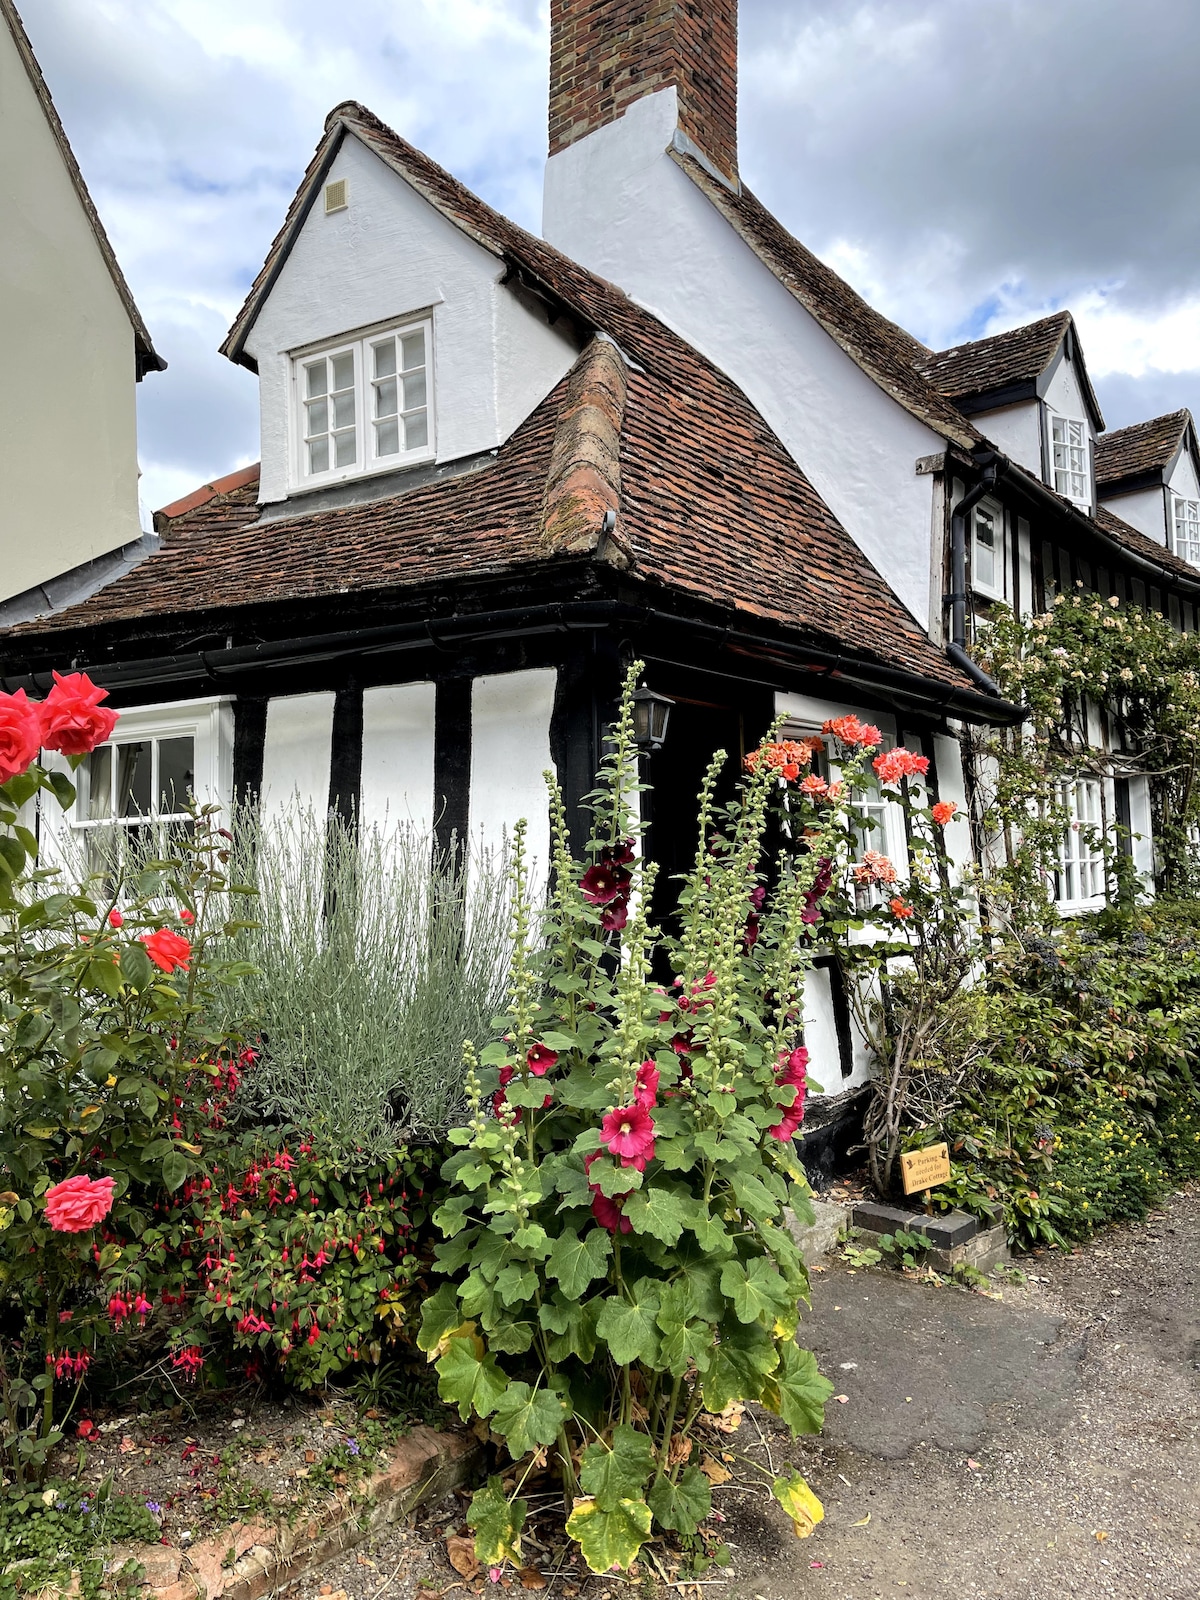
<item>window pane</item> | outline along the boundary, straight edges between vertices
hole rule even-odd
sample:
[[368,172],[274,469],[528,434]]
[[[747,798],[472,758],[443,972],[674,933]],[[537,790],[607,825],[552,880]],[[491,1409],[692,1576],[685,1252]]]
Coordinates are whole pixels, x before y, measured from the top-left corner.
[[327,393],[326,370],[326,361],[322,359],[305,367],[308,397],[322,396]]
[[380,457],[399,453],[399,426],[397,418],[390,418],[376,425],[376,454]]
[[975,511],[975,552],[974,575],[975,581],[990,588],[995,585],[996,568],[995,555],[996,533],[994,520],[990,513],[983,511]]
[[405,419],[406,449],[411,450],[428,446],[428,435],[427,416],[425,412],[419,412]]
[[116,745],[116,814],[121,817],[149,815],[151,806],[151,746],[148,741]]
[[331,361],[333,372],[333,382],[332,386],[335,391],[351,389],[354,383],[354,357],[352,351],[334,356]]
[[375,408],[376,416],[381,418],[394,416],[397,411],[397,381],[393,378],[376,384],[375,393]]
[[388,340],[373,347],[374,355],[374,378],[382,378],[395,374],[396,368],[395,343],[393,339]]
[[309,472],[313,474],[327,471],[329,467],[329,442],[327,437],[311,442],[308,447],[309,463]]
[[404,409],[407,411],[426,406],[426,379],[423,371],[404,377]]
[[192,736],[162,739],[158,744],[158,811],[163,814],[177,813],[185,809],[187,799],[194,789],[194,752]]
[[333,408],[333,428],[338,429],[353,427],[355,419],[355,397],[352,390],[345,393],[339,393],[334,397]]
[[111,769],[112,747],[106,746],[92,751],[84,764],[86,804],[83,812],[84,820],[103,820],[111,817]]
[[311,438],[324,433],[328,430],[328,401],[323,398],[318,400],[308,402],[306,407],[307,425],[307,436]]
[[356,459],[356,445],[354,432],[344,433],[335,436],[335,465],[340,467],[353,464]]
[[402,350],[402,366],[404,371],[423,366],[425,362],[425,338],[423,329],[404,335],[401,340]]

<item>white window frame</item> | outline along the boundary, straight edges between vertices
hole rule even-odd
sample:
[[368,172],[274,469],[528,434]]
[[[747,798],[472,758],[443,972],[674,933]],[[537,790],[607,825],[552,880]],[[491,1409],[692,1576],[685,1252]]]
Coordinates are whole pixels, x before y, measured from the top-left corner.
[[1175,554],[1195,566],[1200,567],[1200,501],[1172,493],[1172,548]]
[[[434,358],[434,331],[432,314],[427,312],[372,327],[341,338],[308,346],[290,353],[289,405],[291,414],[289,467],[292,490],[312,489],[428,462],[436,458]],[[377,451],[377,434],[371,401],[378,385],[371,370],[373,346],[420,331],[424,334],[425,411],[427,422],[427,444],[382,455]],[[332,464],[325,471],[308,471],[306,366],[343,354],[352,354],[354,365],[354,420],[356,449],[354,462],[340,467]]]
[[[1007,561],[1004,508],[991,501],[983,501],[973,509],[971,519],[971,589],[988,598],[1004,600],[1006,593]],[[994,542],[992,549],[993,575],[990,581],[980,577],[979,547],[979,524],[983,518],[991,521]]]
[[1068,820],[1059,841],[1057,866],[1054,876],[1054,897],[1059,910],[1065,913],[1076,913],[1096,909],[1106,904],[1107,888],[1104,855],[1102,846],[1105,832],[1104,787],[1102,778],[1084,775],[1064,782],[1059,786],[1058,800],[1066,809]]
[[[1051,411],[1048,416],[1049,452],[1051,486],[1060,494],[1074,503],[1090,508],[1092,501],[1092,477],[1090,439],[1087,425],[1084,420]],[[1072,464],[1069,452],[1080,451],[1082,466],[1079,470]],[[1055,433],[1061,427],[1063,439],[1056,439]],[[1061,449],[1064,459],[1060,466],[1058,453]]]

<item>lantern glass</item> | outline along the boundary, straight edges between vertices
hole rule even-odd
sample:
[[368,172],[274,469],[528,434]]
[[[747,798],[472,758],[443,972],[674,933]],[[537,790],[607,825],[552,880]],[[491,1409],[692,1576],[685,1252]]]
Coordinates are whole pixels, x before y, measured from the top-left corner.
[[634,742],[639,749],[652,751],[660,749],[665,741],[672,702],[669,698],[642,687],[635,691],[633,701]]

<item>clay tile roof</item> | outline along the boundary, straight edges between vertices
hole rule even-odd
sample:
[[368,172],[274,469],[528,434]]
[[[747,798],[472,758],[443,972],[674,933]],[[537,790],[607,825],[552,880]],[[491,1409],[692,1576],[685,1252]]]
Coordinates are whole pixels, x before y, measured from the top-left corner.
[[905,330],[883,316],[787,230],[744,185],[735,194],[691,156],[673,149],[670,155],[716,207],[755,254],[855,362],[890,396],[938,433],[967,449],[979,441],[980,435],[923,375],[921,369],[932,353]]
[[1096,439],[1095,462],[1097,484],[1102,489],[1134,476],[1163,469],[1171,464],[1192,421],[1189,410],[1184,409],[1101,435]]
[[87,187],[20,18],[11,0],[0,0],[0,16],[7,25],[34,92],[40,104],[96,241],[99,251],[126,312],[134,334],[136,375],[139,380],[145,372],[166,370],[167,363],[154,349],[149,333],[133,298]]
[[921,370],[943,395],[955,399],[987,393],[1023,382],[1035,382],[1050,364],[1072,323],[1070,312],[1062,311],[1006,332],[959,345],[927,357]]
[[236,490],[251,485],[257,488],[260,476],[260,463],[254,463],[202,486],[158,511],[155,515],[168,521],[176,519],[218,497],[227,496]]
[[1173,551],[1137,530],[1102,506],[1097,509],[1095,519],[1096,523],[1132,553],[1155,562],[1168,572],[1187,579],[1193,584],[1200,582],[1200,570],[1177,555]]

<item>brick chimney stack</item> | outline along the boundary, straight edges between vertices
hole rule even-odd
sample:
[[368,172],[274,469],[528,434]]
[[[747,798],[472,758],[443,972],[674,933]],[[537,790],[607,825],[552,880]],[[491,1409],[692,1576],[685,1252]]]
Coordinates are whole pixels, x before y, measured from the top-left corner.
[[549,151],[551,157],[601,127],[618,119],[636,100],[672,85],[677,93],[679,127],[728,180],[737,182],[737,0],[551,0]]

